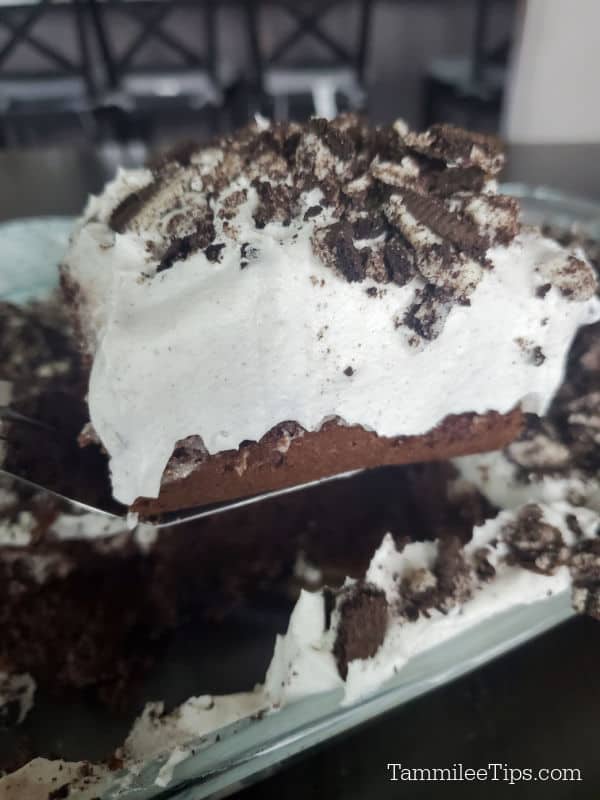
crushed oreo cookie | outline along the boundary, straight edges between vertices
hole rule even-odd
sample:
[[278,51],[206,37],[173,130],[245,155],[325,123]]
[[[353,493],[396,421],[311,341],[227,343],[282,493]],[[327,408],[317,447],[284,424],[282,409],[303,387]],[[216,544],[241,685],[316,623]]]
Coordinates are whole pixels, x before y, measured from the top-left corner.
[[342,592],[338,600],[339,621],[333,652],[340,676],[345,680],[347,676],[349,663],[356,659],[366,659],[374,656],[385,638],[388,622],[388,604],[384,592],[373,585],[365,582],[358,582]]
[[424,188],[433,194],[443,197],[448,197],[459,192],[480,193],[484,187],[486,176],[484,171],[477,167],[459,167],[452,169],[446,169],[432,162],[430,168],[424,170],[423,179]]
[[249,261],[258,258],[259,252],[256,247],[251,246],[248,242],[243,242],[240,248],[240,253],[243,265],[246,267]]
[[163,255],[156,269],[157,273],[164,271],[172,267],[175,262],[183,260],[195,252],[209,248],[215,236],[215,228],[211,215],[197,222],[196,230],[192,233],[179,239],[175,238],[168,247],[166,251]]
[[[580,230],[577,223],[568,228],[555,224],[547,224],[542,226],[542,233],[546,236],[557,241],[564,247],[571,250],[583,252],[595,271],[600,277],[600,241]],[[600,284],[598,290],[600,293]]]
[[128,195],[119,203],[110,216],[109,225],[116,233],[123,233],[126,231],[129,224],[141,211],[146,203],[157,193],[159,188],[158,184],[155,180],[143,188],[135,191]]
[[[404,286],[416,277],[437,289],[435,303],[430,289],[405,316],[411,335],[423,343],[439,335],[452,304],[465,304],[491,263],[487,257],[490,247],[509,244],[519,232],[518,205],[515,199],[496,194],[492,182],[504,159],[498,139],[447,125],[435,125],[421,133],[412,133],[403,123],[371,129],[361,117],[343,115],[333,120],[314,118],[304,124],[280,123],[261,129],[253,124],[233,135],[218,138],[203,149],[191,142],[152,162],[151,183],[120,201],[109,222],[115,231],[158,232],[162,239],[150,235],[147,247],[159,273],[201,249],[209,261],[219,261],[224,244],[239,240],[241,207],[248,203],[253,223],[259,231],[269,225],[310,225],[312,249],[322,262],[351,283],[367,279]],[[552,284],[573,300],[583,299],[596,289],[586,264],[574,256],[557,255],[556,263],[547,265],[537,292],[541,298]],[[247,268],[250,257],[243,252],[240,267]],[[534,354],[540,364],[543,353]]]
[[226,247],[225,243],[214,243],[209,245],[205,248],[204,252],[207,258],[211,262],[218,262],[221,260],[222,250]]
[[565,563],[568,559],[568,549],[565,544],[560,530],[544,521],[542,510],[538,505],[530,504],[523,507],[517,519],[505,527],[503,531],[503,537],[510,549],[508,563],[517,564],[543,574],[552,574],[558,565]]
[[416,267],[414,254],[411,249],[402,238],[396,235],[386,241],[383,251],[383,260],[389,279],[398,285],[403,286],[409,282],[416,274]]
[[469,600],[481,586],[494,579],[502,565],[521,568],[545,576],[555,575],[559,569],[567,567],[571,573],[573,589],[573,604],[578,611],[600,618],[600,539],[600,522],[596,532],[587,530],[587,538],[575,513],[565,514],[564,523],[575,539],[566,541],[560,529],[546,520],[542,506],[533,503],[520,507],[511,520],[500,526],[499,535],[489,540],[487,545],[471,549],[464,546],[460,538],[449,534],[438,539],[436,557],[430,566],[409,566],[400,576],[394,575],[395,595],[391,605],[392,616],[411,623],[421,617],[430,618],[435,612],[445,614]]
[[[580,330],[571,349],[568,359],[565,379],[543,421],[534,415],[526,415],[524,429],[519,438],[504,450],[504,456],[517,467],[513,480],[523,485],[544,481],[549,477],[575,479],[581,488],[570,493],[569,500],[576,505],[586,504],[587,495],[594,494],[600,472],[600,322]],[[600,249],[597,244],[573,230],[553,226],[543,228],[543,232],[551,235],[564,246],[580,249],[594,269],[600,276]],[[549,283],[538,286],[538,294],[546,294],[553,286]]]
[[397,612],[408,620],[413,621],[422,616],[429,618],[434,609],[444,613],[458,603],[464,602],[471,596],[473,585],[471,569],[465,558],[461,540],[455,536],[446,536],[439,539],[437,558],[431,569],[419,568],[410,571],[403,578],[399,586]]
[[525,337],[517,337],[515,341],[520,350],[525,361],[536,366],[540,366],[545,362],[546,357],[541,347]]
[[354,247],[352,225],[347,221],[339,221],[325,228],[316,230],[313,236],[313,246],[324,263],[335,269],[340,273],[350,282],[362,281],[366,276],[365,254]]
[[490,174],[496,174],[502,168],[504,161],[502,144],[497,137],[469,131],[446,124],[434,124],[427,131],[417,134],[408,131],[404,137],[404,141],[406,145],[427,157],[441,160],[450,165],[455,165],[459,167],[478,167]]
[[550,290],[552,288],[552,284],[546,283],[537,287],[535,292],[537,297],[543,299]]
[[269,223],[275,221],[279,222],[286,226],[290,224],[295,212],[294,205],[297,199],[296,193],[289,187],[284,184],[275,185],[270,182],[255,179],[252,184],[257,193],[259,200],[258,206],[253,217],[257,228],[262,229]]
[[[598,281],[591,266],[581,259],[571,254],[566,259],[559,253],[554,259],[549,259],[539,266],[538,270],[543,280],[541,287],[545,287],[549,284],[556,287],[562,295],[572,300],[581,301],[591,298],[598,290]],[[536,289],[536,294],[540,297],[540,285]]]
[[309,207],[306,211],[302,220],[307,221],[315,217],[322,213],[323,209],[321,205],[314,205]]
[[600,620],[600,540],[594,539],[587,539],[576,544],[572,553],[569,564],[573,581],[573,605],[576,611],[589,615]]
[[479,233],[477,226],[473,221],[455,212],[449,211],[442,202],[434,197],[418,193],[411,189],[404,189],[401,193],[402,200],[406,208],[415,220],[442,239],[464,252],[477,258],[483,258],[489,245],[487,238]]
[[434,340],[441,331],[450,309],[450,299],[445,291],[431,284],[427,284],[422,290],[418,290],[415,301],[411,306],[402,319],[398,321],[398,325],[403,324],[417,335],[417,339],[408,338],[411,344],[418,345],[421,340]]

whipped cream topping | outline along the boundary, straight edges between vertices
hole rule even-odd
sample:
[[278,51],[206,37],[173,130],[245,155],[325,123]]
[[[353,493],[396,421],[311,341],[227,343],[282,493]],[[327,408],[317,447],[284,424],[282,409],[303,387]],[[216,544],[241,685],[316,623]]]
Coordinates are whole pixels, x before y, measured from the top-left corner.
[[106,767],[93,765],[88,762],[70,762],[59,759],[35,758],[16,771],[0,779],[0,794],[4,800],[49,800],[49,798],[72,797],[78,800],[98,800],[113,783],[113,777]]
[[[342,245],[331,241],[333,213],[318,185],[299,192],[293,216],[289,210],[287,167],[276,164],[265,182],[239,170],[214,201],[206,192],[215,164],[235,155],[222,148],[199,152],[160,189],[149,170],[121,171],[99,198],[91,198],[64,265],[64,275],[79,289],[79,320],[93,359],[88,398],[91,422],[110,458],[114,496],[123,503],[158,495],[164,470],[177,442],[198,435],[209,454],[237,448],[243,440],[257,440],[282,421],[293,420],[307,430],[316,430],[332,415],[385,436],[418,435],[431,430],[449,414],[507,412],[521,403],[529,410],[543,415],[562,378],[565,356],[577,328],[600,317],[600,302],[592,296],[593,273],[580,292],[561,282],[570,262],[565,250],[531,230],[512,237],[506,245],[491,237],[477,239],[476,257],[456,249],[458,234],[450,233],[450,245],[439,232],[451,228],[448,209],[407,187],[403,199],[393,193],[384,209],[399,231],[386,249],[376,236],[357,239],[372,246],[365,267],[354,244],[345,248],[347,274],[331,268],[327,255]],[[299,147],[303,157],[317,150],[316,173],[343,183],[345,163],[311,132]],[[497,232],[499,207],[486,214],[486,197],[496,197],[489,186],[467,204],[474,217],[458,233],[473,236],[474,225]],[[149,196],[140,214],[115,225],[115,215],[124,217],[131,192]],[[426,223],[414,216],[443,210],[441,224]],[[190,219],[209,212],[212,220],[190,233]],[[394,278],[382,284],[379,271],[386,258]],[[349,195],[365,188],[356,178],[346,186]],[[348,222],[334,224],[334,234],[346,235]],[[462,274],[447,268],[450,251]],[[265,217],[266,201],[280,203]],[[419,256],[406,267],[413,245]],[[404,165],[410,181],[415,172]],[[465,162],[460,150],[454,161]],[[201,238],[202,250],[192,247]]]

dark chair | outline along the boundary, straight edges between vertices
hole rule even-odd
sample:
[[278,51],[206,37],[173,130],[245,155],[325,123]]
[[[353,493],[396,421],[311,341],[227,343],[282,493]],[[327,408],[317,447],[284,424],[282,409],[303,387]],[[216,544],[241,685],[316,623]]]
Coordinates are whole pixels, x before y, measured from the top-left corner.
[[511,43],[503,41],[490,50],[489,44],[491,0],[477,0],[475,8],[474,30],[470,56],[436,59],[430,66],[424,82],[422,119],[423,127],[427,127],[433,123],[445,120],[456,112],[459,116],[458,122],[472,128],[494,127],[501,110],[507,71],[507,60]]
[[135,138],[151,139],[153,127],[166,111],[173,119],[179,114],[201,117],[211,130],[217,126],[217,113],[223,98],[217,75],[216,22],[216,0],[88,0],[91,18],[104,68],[105,83],[100,105],[106,110],[112,110],[117,136],[122,139]]
[[44,141],[48,139],[50,129],[60,124],[76,125],[88,135],[93,135],[94,121],[92,111],[96,91],[84,18],[85,10],[80,0],[32,0],[20,3],[16,2],[0,6],[0,134],[4,144],[18,144],[37,139],[43,131]]
[[[309,2],[296,2],[292,0],[247,0],[245,7],[247,18],[250,50],[253,58],[255,78],[262,109],[277,119],[289,119],[291,99],[305,97],[310,101],[308,111],[330,119],[341,110],[363,110],[366,99],[364,83],[372,5],[372,0],[313,0]],[[335,10],[343,11],[345,19],[344,36],[351,44],[342,43],[327,28],[327,17]],[[275,41],[273,16],[277,11],[288,19],[289,29]],[[356,29],[353,36],[351,30],[353,15]]]

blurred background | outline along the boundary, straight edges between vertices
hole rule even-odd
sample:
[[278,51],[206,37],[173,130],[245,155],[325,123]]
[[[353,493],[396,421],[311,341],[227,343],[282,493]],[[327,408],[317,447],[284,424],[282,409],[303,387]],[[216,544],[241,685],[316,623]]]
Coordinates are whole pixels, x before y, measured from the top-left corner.
[[388,122],[400,116],[418,128],[443,120],[487,131],[499,131],[512,141],[600,141],[600,112],[595,83],[600,59],[596,40],[600,21],[600,4],[595,0],[433,0],[23,0],[17,2],[0,1],[0,147],[85,146],[122,151],[141,159],[145,152],[184,138],[206,139],[246,122],[257,112],[278,119],[301,119],[313,114],[329,117],[348,109],[364,112],[374,122]]

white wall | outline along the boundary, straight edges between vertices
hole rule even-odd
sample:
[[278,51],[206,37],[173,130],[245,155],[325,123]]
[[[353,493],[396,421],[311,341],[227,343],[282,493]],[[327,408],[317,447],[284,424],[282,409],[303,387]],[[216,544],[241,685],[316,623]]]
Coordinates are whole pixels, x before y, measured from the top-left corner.
[[600,142],[600,0],[523,0],[520,11],[520,31],[515,44],[511,76],[506,99],[503,133],[510,142]]

